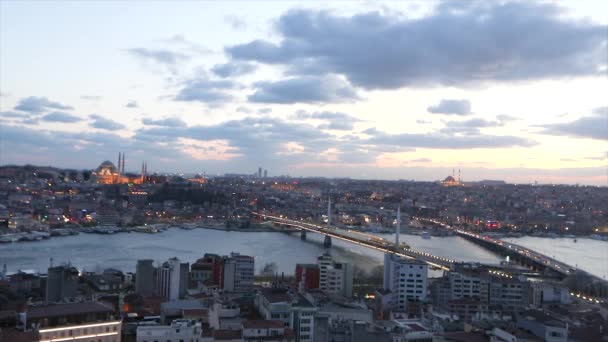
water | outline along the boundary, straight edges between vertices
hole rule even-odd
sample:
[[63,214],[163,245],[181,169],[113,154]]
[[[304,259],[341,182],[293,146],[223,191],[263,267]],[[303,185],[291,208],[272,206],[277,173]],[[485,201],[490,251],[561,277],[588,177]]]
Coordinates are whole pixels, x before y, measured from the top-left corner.
[[608,279],[608,242],[584,238],[577,238],[577,243],[571,238],[545,238],[528,236],[519,238],[505,238],[504,240],[512,242],[539,252],[575,267],[579,268],[604,279]]
[[[134,271],[137,259],[152,259],[161,262],[175,256],[186,262],[193,262],[207,253],[226,255],[233,251],[255,257],[257,273],[268,263],[273,262],[277,264],[279,273],[293,274],[296,263],[315,263],[317,257],[324,252],[323,237],[317,234],[307,233],[307,241],[301,241],[299,233],[289,235],[284,233],[268,232],[249,233],[204,229],[183,230],[179,229],[170,229],[159,234],[127,233],[111,235],[81,234],[76,236],[56,237],[44,241],[7,244],[0,245],[0,264],[6,263],[9,271],[24,269],[46,270],[52,256],[55,265],[68,262],[82,270],[99,271],[109,267],[117,268],[126,271]],[[502,258],[458,236],[426,239],[414,235],[402,235],[401,240],[408,243],[415,249],[425,251],[435,255],[463,261],[476,261],[486,263],[498,263]],[[600,247],[608,248],[608,243],[580,238],[578,243],[570,245],[566,241],[557,245],[555,241],[564,239],[540,239],[538,251],[552,253],[555,249],[565,257],[565,261],[580,260],[578,267],[582,267],[582,260],[594,260],[595,266],[589,269],[591,273],[602,275],[606,273],[606,253],[595,253],[593,258],[584,256],[588,250],[598,251]],[[382,264],[383,256],[381,252],[334,239],[330,252],[336,259],[350,262],[366,270]],[[530,240],[532,250],[537,238],[511,239],[516,243],[524,245]],[[387,239],[394,239],[394,235],[381,235]],[[544,243],[548,244],[548,250],[540,250],[545,247]]]

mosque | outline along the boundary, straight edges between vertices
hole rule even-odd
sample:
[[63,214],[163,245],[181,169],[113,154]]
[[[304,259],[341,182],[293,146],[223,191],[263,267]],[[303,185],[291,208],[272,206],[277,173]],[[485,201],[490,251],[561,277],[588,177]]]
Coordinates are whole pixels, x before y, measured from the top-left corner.
[[458,179],[455,178],[455,170],[453,169],[452,175],[447,177],[441,182],[443,186],[450,187],[457,186],[461,186],[465,185],[461,182],[460,173],[460,168],[458,174]]
[[103,161],[91,175],[92,180],[100,184],[125,184],[127,183],[140,184],[144,183],[147,177],[147,163],[143,161],[140,175],[134,174],[127,174],[125,171],[125,153],[119,153],[118,160],[118,167],[110,161]]

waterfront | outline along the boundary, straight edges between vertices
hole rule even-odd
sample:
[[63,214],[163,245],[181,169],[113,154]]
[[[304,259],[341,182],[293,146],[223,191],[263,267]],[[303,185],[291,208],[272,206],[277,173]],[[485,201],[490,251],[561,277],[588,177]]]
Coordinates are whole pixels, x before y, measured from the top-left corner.
[[588,238],[577,238],[576,242],[571,238],[546,238],[540,237],[527,236],[519,238],[504,238],[503,240],[515,243],[552,257],[557,260],[567,263],[571,266],[580,268],[588,272],[604,279],[608,279],[608,242],[596,240]]
[[[158,234],[127,233],[108,235],[86,234],[53,238],[48,240],[0,245],[0,263],[6,263],[9,271],[15,271],[19,269],[33,269],[44,272],[48,266],[52,257],[55,264],[69,262],[81,269],[95,271],[110,267],[116,268],[126,271],[134,271],[136,260],[148,258],[160,262],[176,256],[185,261],[192,262],[206,253],[227,254],[234,252],[255,256],[257,272],[267,263],[276,262],[279,272],[292,275],[296,263],[313,263],[325,250],[322,244],[323,237],[317,234],[308,234],[306,242],[300,240],[300,233],[290,234],[267,232],[254,232],[250,233],[207,229],[170,229]],[[527,237],[518,239],[508,239],[514,242],[550,255],[583,268],[592,273],[602,277],[606,275],[606,264],[601,260],[606,260],[606,242],[580,238],[576,244],[570,239],[549,239]],[[474,244],[456,236],[425,239],[417,235],[402,235],[401,240],[410,244],[412,248],[436,255],[463,261],[476,261],[484,263],[498,263],[501,258]],[[337,259],[351,262],[366,270],[382,264],[383,256],[381,252],[334,239],[330,251]],[[383,234],[382,238],[394,240],[394,234]]]

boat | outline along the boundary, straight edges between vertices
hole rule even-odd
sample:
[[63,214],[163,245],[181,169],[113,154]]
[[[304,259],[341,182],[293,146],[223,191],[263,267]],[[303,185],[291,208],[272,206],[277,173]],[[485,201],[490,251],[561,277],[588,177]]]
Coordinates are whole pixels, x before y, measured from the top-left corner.
[[421,233],[421,237],[424,239],[431,239],[431,236],[428,231],[424,231]]

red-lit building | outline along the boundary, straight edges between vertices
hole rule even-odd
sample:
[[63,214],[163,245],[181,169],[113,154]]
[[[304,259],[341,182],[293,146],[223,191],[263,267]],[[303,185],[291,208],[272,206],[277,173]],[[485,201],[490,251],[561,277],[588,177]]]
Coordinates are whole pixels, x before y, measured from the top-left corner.
[[224,258],[218,255],[212,254],[205,254],[203,258],[198,259],[196,262],[191,265],[191,277],[194,282],[210,282],[214,284],[218,285],[219,288],[223,288],[223,276]]
[[313,289],[319,289],[320,279],[320,270],[318,264],[297,264],[295,271],[295,279],[297,287],[300,292]]

